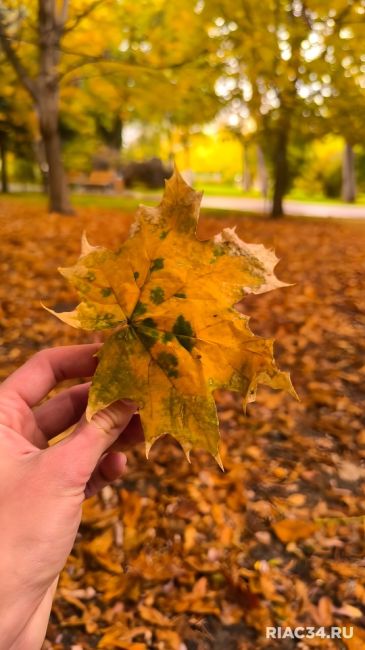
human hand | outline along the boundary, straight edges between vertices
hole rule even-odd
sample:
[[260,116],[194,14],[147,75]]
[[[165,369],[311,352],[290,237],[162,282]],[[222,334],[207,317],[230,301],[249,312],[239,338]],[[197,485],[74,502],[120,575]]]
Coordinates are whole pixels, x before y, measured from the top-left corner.
[[[134,415],[136,408],[132,403],[118,402],[96,414],[88,424],[84,415],[89,385],[83,384],[67,389],[39,406],[36,405],[63,379],[93,376],[97,363],[94,355],[100,345],[81,345],[44,350],[38,353],[0,385],[0,628],[0,650],[39,650],[45,637],[53,597],[59,575],[72,548],[79,525],[83,500],[120,476],[126,466],[126,456],[118,451],[144,439],[138,416]],[[77,422],[76,427],[68,437],[50,447],[47,442]]]

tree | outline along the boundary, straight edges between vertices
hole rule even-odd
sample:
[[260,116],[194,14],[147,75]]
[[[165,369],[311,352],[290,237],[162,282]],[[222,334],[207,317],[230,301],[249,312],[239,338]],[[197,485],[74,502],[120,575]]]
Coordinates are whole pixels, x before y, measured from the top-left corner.
[[343,16],[340,26],[334,31],[329,40],[330,54],[331,54],[327,71],[329,90],[329,96],[326,102],[328,125],[332,132],[341,136],[344,141],[344,145],[342,165],[342,197],[344,201],[354,202],[356,198],[355,146],[363,143],[365,136],[365,80],[363,66],[363,52],[362,39],[365,20],[362,13],[348,11]]
[[[20,10],[15,0],[0,3],[0,43],[22,86],[26,89],[35,105],[48,168],[50,208],[66,214],[71,211],[61,149],[60,125],[72,121],[61,115],[63,98],[66,88],[84,97],[90,90],[94,78],[94,87],[89,96],[90,102],[88,115],[94,114],[97,136],[118,148],[121,143],[121,127],[126,116],[136,110],[132,102],[137,102],[139,111],[143,105],[136,97],[143,98],[145,116],[149,111],[149,105],[163,104],[164,99],[156,92],[155,83],[159,75],[163,78],[165,90],[169,85],[168,71],[182,67],[187,63],[201,63],[203,49],[198,28],[198,14],[183,0],[173,4],[164,0],[133,2],[129,0],[120,0],[117,4],[112,0],[74,0],[69,12],[68,0],[28,0]],[[107,85],[108,79],[113,101],[107,104],[107,98],[101,96],[98,85]],[[131,106],[126,109],[124,102],[126,94],[133,97]],[[106,107],[105,113],[100,110],[98,105]],[[133,91],[125,94],[125,87]],[[91,107],[92,95],[95,101]],[[188,32],[190,39],[184,38]]]
[[90,113],[94,116],[98,131],[105,144],[119,149],[123,144],[121,131],[128,122],[138,122],[146,133],[154,132],[158,141],[167,135],[173,140],[173,133],[178,133],[180,139],[188,149],[190,127],[212,120],[222,105],[214,90],[214,83],[218,73],[216,66],[209,65],[214,48],[200,14],[184,0],[151,2],[144,0],[140,4],[126,0],[123,4],[122,37],[119,47],[122,51],[124,64],[119,70],[119,74],[114,74],[107,62],[102,65],[107,74],[95,84],[95,76],[85,77],[85,89],[90,98]]
[[[226,69],[218,89],[228,104],[233,105],[236,101],[245,103],[249,113],[256,121],[262,147],[271,163],[273,186],[272,217],[283,215],[283,198],[289,186],[290,176],[289,152],[291,143],[303,134],[308,139],[313,135],[317,135],[326,118],[324,88],[328,85],[321,77],[326,74],[327,57],[331,55],[331,39],[341,28],[349,17],[356,14],[356,9],[361,7],[361,0],[350,2],[339,0],[331,8],[321,0],[313,0],[309,3],[302,0],[271,0],[265,4],[265,11],[260,11],[255,0],[247,0],[243,3],[237,3],[232,0],[213,0],[205,5],[206,20],[211,22],[211,32],[220,44],[217,49],[221,59],[226,61]],[[363,20],[362,14],[357,13],[358,20]]]
[[68,214],[72,212],[69,200],[67,184],[61,154],[61,146],[59,134],[59,76],[58,69],[60,54],[60,43],[64,30],[67,17],[67,1],[64,0],[59,11],[55,0],[39,0],[37,15],[37,25],[38,35],[36,45],[39,63],[37,71],[33,76],[20,56],[17,49],[14,45],[14,38],[18,37],[23,26],[23,16],[21,12],[15,12],[11,6],[0,5],[0,40],[3,50],[16,73],[22,85],[27,91],[35,104],[39,120],[39,127],[44,146],[48,169],[50,210]]
[[[247,192],[251,189],[253,177],[251,173],[249,151],[249,146],[255,141],[257,128],[256,122],[248,116],[246,107],[237,101],[237,105],[226,112],[222,110],[221,119],[228,133],[234,136],[241,148],[242,154],[242,164],[241,183],[243,191]],[[262,189],[265,185],[260,182]],[[259,176],[262,169],[261,167],[259,170]],[[262,181],[260,176],[259,181]],[[259,154],[258,161],[259,163]]]

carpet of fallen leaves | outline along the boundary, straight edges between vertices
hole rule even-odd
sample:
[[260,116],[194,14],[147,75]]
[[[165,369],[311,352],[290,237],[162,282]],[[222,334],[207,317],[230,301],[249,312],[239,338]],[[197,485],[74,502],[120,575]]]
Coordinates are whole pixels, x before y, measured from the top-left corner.
[[[61,577],[44,649],[205,650],[235,650],[313,648],[358,650],[365,647],[365,425],[363,408],[365,388],[365,223],[293,220],[270,221],[233,215],[228,219],[202,218],[198,234],[210,237],[224,226],[238,224],[239,235],[248,242],[261,242],[273,248],[282,259],[277,271],[280,278],[294,284],[286,289],[247,299],[243,311],[250,314],[253,332],[275,337],[279,366],[290,371],[301,401],[262,388],[245,416],[236,395],[223,392],[217,395],[222,433],[221,453],[226,470],[224,474],[207,454],[194,452],[190,466],[176,443],[167,437],[156,443],[147,462],[142,448],[129,452],[129,471],[123,482],[85,503],[83,520],[71,557]],[[42,309],[40,301],[59,310],[73,307],[76,298],[56,269],[73,263],[79,254],[80,236],[85,228],[91,242],[116,247],[127,232],[132,216],[112,210],[85,208],[74,218],[48,216],[33,203],[3,201],[0,208],[1,257],[0,320],[1,378],[5,376],[40,348],[92,340],[55,320]],[[352,640],[265,640],[266,625],[339,626],[353,629]]]

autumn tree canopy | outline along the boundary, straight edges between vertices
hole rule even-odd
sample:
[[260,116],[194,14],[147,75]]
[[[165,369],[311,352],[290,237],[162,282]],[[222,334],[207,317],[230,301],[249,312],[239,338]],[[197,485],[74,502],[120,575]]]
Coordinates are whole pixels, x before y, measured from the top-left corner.
[[247,132],[246,121],[254,125],[250,138],[263,152],[271,177],[274,217],[283,213],[283,200],[292,174],[289,151],[292,145],[329,132],[339,133],[345,141],[344,174],[349,179],[344,191],[345,198],[353,198],[353,147],[362,140],[364,93],[364,75],[361,42],[365,21],[363,0],[338,0],[330,5],[322,0],[269,1],[262,12],[254,0],[249,0],[242,5],[230,0],[192,3],[182,0],[172,3],[162,0],[134,3],[129,0],[101,0],[58,3],[54,0],[26,0],[21,3],[8,0],[0,2],[1,67],[6,78],[12,75],[12,84],[16,92],[22,88],[28,95],[28,112],[34,111],[33,139],[42,145],[36,147],[41,167],[46,173],[51,209],[66,212],[71,210],[63,161],[88,160],[102,143],[120,153],[123,142],[123,127],[136,121],[171,135],[177,128],[188,153],[190,131],[210,122],[224,111],[240,113],[236,136]]

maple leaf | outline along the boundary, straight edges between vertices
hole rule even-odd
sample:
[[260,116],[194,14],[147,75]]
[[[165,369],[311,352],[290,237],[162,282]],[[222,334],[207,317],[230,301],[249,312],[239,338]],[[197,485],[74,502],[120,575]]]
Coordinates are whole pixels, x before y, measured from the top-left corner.
[[92,381],[86,414],[88,421],[97,412],[117,400],[129,398],[137,403],[145,436],[147,457],[151,446],[160,436],[169,433],[178,440],[188,457],[193,446],[206,449],[219,461],[219,426],[213,393],[217,388],[237,391],[242,394],[244,406],[255,398],[258,383],[286,390],[295,395],[288,373],[278,370],[273,357],[273,340],[255,336],[249,328],[248,318],[234,309],[234,305],[250,292],[256,294],[287,285],[275,278],[276,255],[261,245],[244,243],[232,229],[226,228],[212,240],[201,241],[195,236],[202,193],[193,191],[176,171],[168,182],[159,207],[140,207],[127,239],[117,251],[91,246],[83,235],[81,256],[75,266],[59,269],[80,294],[81,302],[73,312],[52,313],[70,325],[87,330],[114,330],[98,353],[99,363]]

